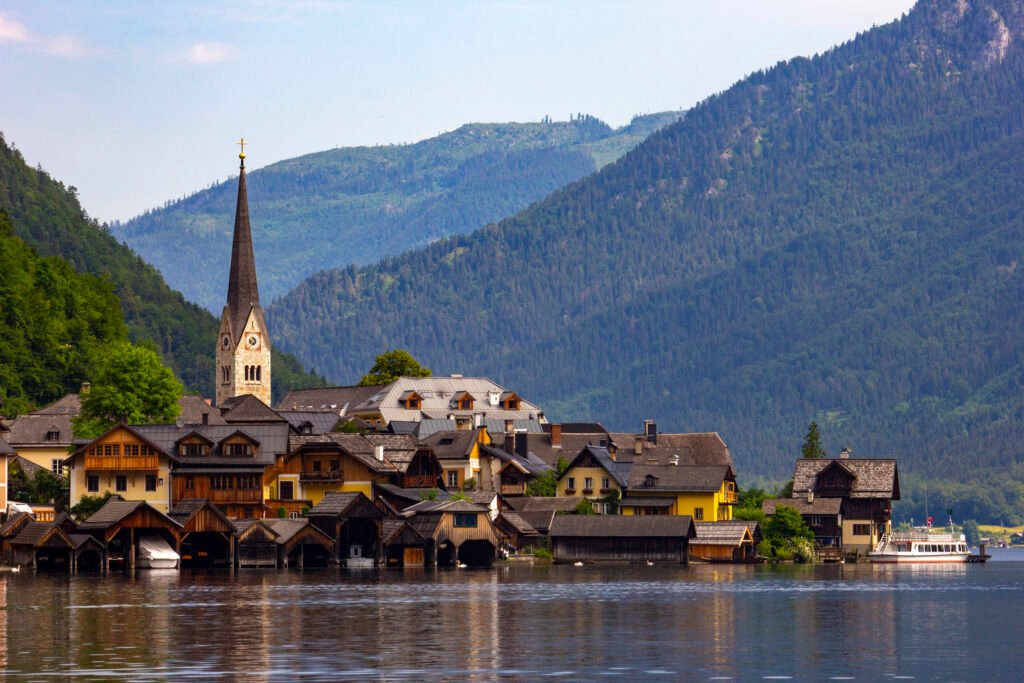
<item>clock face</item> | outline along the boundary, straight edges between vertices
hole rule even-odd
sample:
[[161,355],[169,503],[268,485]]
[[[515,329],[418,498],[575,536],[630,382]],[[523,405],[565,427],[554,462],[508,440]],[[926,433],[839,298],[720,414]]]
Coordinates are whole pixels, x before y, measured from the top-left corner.
[[259,342],[258,336],[254,334],[247,335],[246,343],[248,348],[253,349],[257,347]]

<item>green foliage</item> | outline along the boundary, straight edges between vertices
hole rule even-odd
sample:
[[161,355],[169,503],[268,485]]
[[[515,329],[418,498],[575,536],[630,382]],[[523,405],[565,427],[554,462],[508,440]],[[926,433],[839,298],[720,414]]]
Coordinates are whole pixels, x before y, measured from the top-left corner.
[[351,418],[342,423],[338,431],[343,433],[360,434],[367,434],[370,430],[361,422],[354,418]]
[[538,497],[555,497],[557,489],[557,483],[559,475],[556,471],[551,470],[547,470],[528,482],[527,487],[527,495]]
[[281,506],[277,508],[276,514],[278,519],[287,519],[287,511],[285,507]]
[[[473,124],[415,144],[335,149],[281,162],[247,173],[261,291],[268,302],[282,295],[314,272],[351,263],[367,263],[456,234],[462,234],[509,216],[626,153],[649,134],[679,118],[681,114],[674,112],[636,117],[629,125],[615,131],[593,117],[580,116],[569,122]],[[237,182],[231,179],[115,227],[113,231],[163,272],[172,286],[213,312],[220,312],[226,290]],[[197,233],[209,239],[193,239]]]
[[775,512],[762,527],[764,539],[759,548],[760,553],[763,546],[771,551],[766,556],[781,560],[793,559],[797,561],[813,561],[814,557],[813,538],[813,531],[807,526],[799,512],[794,508],[787,506],[778,506]]
[[816,421],[811,420],[801,448],[801,457],[806,458],[823,458],[827,456],[821,446],[819,428]]
[[747,521],[755,521],[762,525],[766,524],[767,517],[761,508],[745,507],[737,507],[733,512],[733,519]]
[[549,418],[564,421],[599,419],[613,430],[635,430],[649,416],[667,431],[714,430],[726,436],[739,473],[776,480],[792,475],[794,438],[813,415],[822,429],[826,452],[845,442],[865,456],[897,456],[902,474],[919,471],[934,481],[962,481],[966,457],[970,457],[972,486],[958,491],[957,509],[1024,512],[1020,486],[973,484],[982,478],[996,480],[1024,460],[1024,350],[1018,330],[1024,329],[1024,180],[1019,160],[1024,157],[1024,51],[1013,47],[1001,61],[986,62],[985,9],[973,2],[955,28],[940,25],[933,3],[919,3],[902,21],[870,30],[819,57],[783,62],[705,101],[614,163],[500,223],[368,266],[319,272],[274,304],[273,322],[294,331],[283,343],[337,381],[360,376],[377,350],[402,344],[430,366],[487,375],[543,406]]
[[83,495],[77,504],[71,507],[70,513],[76,521],[81,522],[87,519],[104,506],[112,495],[109,491],[101,495],[93,496],[87,495]]
[[535,559],[544,560],[552,560],[553,556],[552,552],[547,548],[543,546],[534,546],[532,549],[532,553]]
[[475,477],[471,477],[465,480],[463,488],[467,491],[472,491],[476,489],[478,485],[478,481]]
[[402,377],[431,377],[432,371],[428,368],[424,367],[408,352],[402,349],[395,349],[379,355],[375,358],[375,363],[369,372],[360,379],[359,386],[372,386],[389,384]]
[[182,394],[182,387],[169,368],[165,367],[156,352],[149,348],[123,343],[108,348],[98,355],[92,376],[92,386],[89,392],[83,395],[81,414],[72,420],[77,437],[95,438],[118,422],[134,424],[172,423],[180,412],[179,400]]
[[307,517],[309,512],[311,508],[308,506],[303,506],[301,513],[301,515],[303,518]]
[[580,515],[591,515],[595,514],[592,503],[589,499],[583,499],[576,505],[575,510],[575,514]]
[[55,475],[48,470],[40,469],[30,476],[15,463],[8,466],[8,494],[9,500],[27,503],[31,505],[54,505],[56,511],[61,512],[67,507],[69,488],[69,482],[67,478]]
[[790,479],[779,489],[774,497],[779,498],[785,499],[792,498],[794,482]]
[[981,533],[978,524],[975,520],[966,520],[963,524],[963,532],[967,543],[972,546],[976,546],[980,544]]
[[425,491],[421,491],[419,495],[419,501],[425,501],[427,500],[432,501],[439,499],[439,490],[433,487]]

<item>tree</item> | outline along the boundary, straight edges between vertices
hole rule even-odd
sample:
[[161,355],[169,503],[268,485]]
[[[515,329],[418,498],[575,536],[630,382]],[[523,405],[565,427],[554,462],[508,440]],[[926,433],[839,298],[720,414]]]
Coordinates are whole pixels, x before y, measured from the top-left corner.
[[801,450],[803,458],[823,458],[827,455],[821,447],[819,429],[815,421],[811,420]]
[[375,363],[369,372],[360,379],[360,386],[368,386],[388,384],[401,377],[428,377],[432,375],[432,371],[428,368],[424,367],[408,352],[402,349],[395,349],[379,355],[375,359]]
[[61,512],[66,508],[68,499],[69,483],[68,479],[62,476],[58,476],[45,469],[39,469],[30,475],[15,463],[9,466],[9,491],[10,499],[34,505],[54,505],[56,511]]
[[787,506],[778,506],[765,526],[764,537],[776,547],[780,547],[790,541],[799,539],[814,540],[813,531],[807,526],[797,509]]
[[972,546],[976,546],[980,544],[981,533],[978,524],[975,520],[966,520],[963,524],[963,531],[967,543]]
[[72,506],[70,510],[71,515],[79,522],[86,520],[106,504],[112,495],[109,491],[100,496],[83,496],[76,505]]
[[182,394],[182,385],[151,348],[123,343],[113,347],[98,359],[90,390],[83,396],[81,414],[73,420],[76,436],[95,438],[118,422],[141,424],[146,423],[169,423],[174,421],[180,411],[179,400]]

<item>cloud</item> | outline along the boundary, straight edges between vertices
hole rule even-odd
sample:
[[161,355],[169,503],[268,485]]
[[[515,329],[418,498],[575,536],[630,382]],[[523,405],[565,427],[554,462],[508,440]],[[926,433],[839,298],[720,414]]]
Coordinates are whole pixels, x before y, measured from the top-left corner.
[[223,62],[231,59],[233,51],[231,47],[225,44],[219,43],[195,43],[186,50],[183,56],[183,60],[194,64],[203,65]]
[[0,42],[4,41],[21,42],[30,42],[30,36],[24,25],[17,21],[9,17],[0,14]]

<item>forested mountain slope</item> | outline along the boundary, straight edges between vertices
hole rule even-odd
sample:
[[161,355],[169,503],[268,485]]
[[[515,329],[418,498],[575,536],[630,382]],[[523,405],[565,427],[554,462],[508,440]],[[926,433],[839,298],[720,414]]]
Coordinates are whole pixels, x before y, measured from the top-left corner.
[[[323,269],[370,262],[450,235],[466,233],[512,214],[619,157],[656,130],[679,118],[678,112],[636,117],[630,125],[617,130],[592,117],[581,115],[568,122],[471,124],[416,144],[334,149],[287,160],[249,172],[254,238],[262,292],[268,301],[285,293],[309,275]],[[226,285],[226,271],[217,265],[228,260],[236,188],[233,179],[114,227],[113,232],[163,272],[169,283],[192,301],[219,313]]]
[[[41,170],[28,167],[20,153],[0,137],[0,210],[6,211],[13,233],[41,254],[63,258],[77,271],[107,279],[117,297],[131,341],[151,340],[167,363],[190,390],[213,396],[215,342],[218,324],[210,313],[186,301],[181,294],[169,288],[158,272],[86,215],[78,201],[74,187],[66,187]],[[275,350],[274,364],[275,394],[296,386],[315,384],[319,380],[303,371],[295,358]],[[28,400],[39,405],[55,398],[49,389],[29,393]],[[32,372],[29,365],[19,370],[24,376]],[[226,273],[228,261],[217,266]]]
[[858,455],[898,456],[906,481],[904,511],[921,502],[913,481],[932,479],[932,505],[956,507],[960,515],[1020,514],[1024,476],[1024,344],[1024,172],[1024,9],[1018,0],[926,0],[899,22],[875,28],[821,56],[782,63],[710,98],[618,161],[504,222],[369,267],[327,271],[312,277],[271,308],[271,321],[289,350],[341,382],[351,380],[382,349],[403,346],[436,371],[487,374],[546,407],[552,419],[600,419],[610,427],[636,429],[645,416],[672,430],[720,430],[745,476],[787,477],[808,420],[819,419],[831,453],[850,444]]

